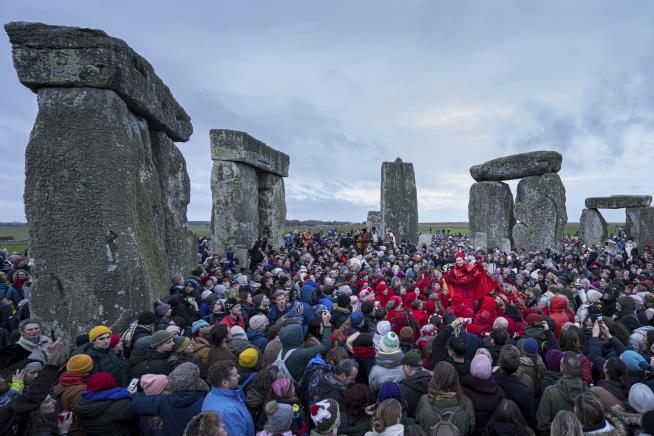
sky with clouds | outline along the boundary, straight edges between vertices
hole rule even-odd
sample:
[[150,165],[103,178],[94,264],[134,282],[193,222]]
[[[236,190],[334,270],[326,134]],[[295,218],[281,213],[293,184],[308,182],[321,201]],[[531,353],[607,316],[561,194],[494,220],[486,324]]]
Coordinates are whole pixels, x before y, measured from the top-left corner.
[[[538,1],[336,0],[310,3],[304,0],[216,1],[22,1],[5,3],[0,11],[1,21],[31,21],[102,29],[112,36],[122,39],[150,62],[192,118],[195,132],[189,142],[177,144],[185,156],[191,179],[190,220],[209,220],[211,203],[209,130],[216,127],[242,130],[291,156],[291,164],[286,184],[287,218],[364,221],[368,210],[379,209],[381,163],[399,157],[415,166],[420,222],[467,221],[468,190],[473,182],[468,167],[502,155],[542,149],[558,150],[564,157],[560,174],[566,189],[569,221],[578,221],[585,197],[618,194],[652,194],[654,154],[654,2],[648,1]],[[0,38],[0,187],[0,221],[23,221],[24,152],[37,110],[35,95],[19,83],[12,65],[10,44],[6,35]],[[605,211],[607,221],[624,222],[624,211]]]

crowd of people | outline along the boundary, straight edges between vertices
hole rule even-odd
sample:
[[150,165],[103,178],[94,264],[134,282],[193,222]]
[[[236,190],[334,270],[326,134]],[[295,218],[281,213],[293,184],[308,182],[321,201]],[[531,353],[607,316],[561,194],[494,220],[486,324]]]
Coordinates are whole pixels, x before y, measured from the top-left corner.
[[475,249],[467,236],[440,229],[426,245],[397,240],[389,229],[313,234],[309,231],[288,233],[281,248],[259,239],[240,263],[233,252],[213,253],[209,239],[199,239],[196,269],[171,278],[170,289],[161,289],[161,297],[135,315],[130,326],[96,326],[70,342],[53,336],[29,310],[30,256],[0,250],[0,435],[226,435],[233,436],[350,435],[639,435],[654,434],[654,259],[651,244],[640,247],[620,232],[600,246],[587,246],[575,236],[564,236],[560,250],[502,252],[498,249]]

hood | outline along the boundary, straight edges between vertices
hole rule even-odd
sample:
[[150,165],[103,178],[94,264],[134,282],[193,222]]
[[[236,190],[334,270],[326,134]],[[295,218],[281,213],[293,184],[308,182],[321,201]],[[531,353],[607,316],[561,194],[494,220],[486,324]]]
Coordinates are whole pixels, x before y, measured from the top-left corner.
[[294,324],[283,327],[280,332],[279,337],[283,347],[283,349],[287,350],[291,348],[298,348],[303,346],[304,337],[302,326],[299,324]]
[[416,395],[421,395],[425,393],[425,388],[429,383],[431,379],[431,375],[427,372],[422,370],[401,381],[400,384],[414,391]]
[[561,392],[564,398],[571,404],[577,396],[584,392],[584,388],[585,386],[582,380],[579,378],[567,376],[564,376],[557,381],[556,385]]
[[562,313],[565,309],[567,304],[565,299],[563,297],[556,295],[558,296],[553,296],[550,300],[549,309],[551,314],[552,313]]
[[379,351],[376,355],[375,364],[385,368],[395,368],[402,365],[402,363],[404,356],[403,352],[400,350],[388,353]]
[[542,341],[546,341],[546,337],[542,328],[533,326],[531,327],[527,327],[524,331],[525,338],[526,337],[531,337],[542,342]]
[[171,403],[178,408],[183,408],[188,407],[194,403],[198,401],[202,401],[206,395],[206,392],[199,391],[195,390],[183,390],[181,391],[177,391],[172,393],[170,399]]
[[461,380],[461,386],[465,389],[479,393],[485,395],[493,395],[497,394],[500,390],[499,386],[497,385],[492,377],[486,380],[482,380],[474,377],[471,375],[465,375]]
[[491,297],[484,297],[481,304],[480,310],[485,310],[489,312],[494,316],[496,316],[496,310],[497,304],[493,298]]
[[247,332],[247,336],[251,343],[252,339],[263,337],[265,338],[265,333],[259,330],[253,330],[255,329],[248,328]]
[[302,302],[311,305],[313,296],[315,291],[315,288],[307,284],[306,284],[300,289],[299,300]]

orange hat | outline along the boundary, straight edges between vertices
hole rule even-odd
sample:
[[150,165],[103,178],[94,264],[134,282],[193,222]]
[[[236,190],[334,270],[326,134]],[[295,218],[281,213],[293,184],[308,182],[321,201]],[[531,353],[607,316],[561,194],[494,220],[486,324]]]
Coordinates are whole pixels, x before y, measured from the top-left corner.
[[101,325],[95,327],[89,331],[89,342],[93,343],[97,337],[98,337],[105,334],[112,334],[112,332],[108,327]]
[[66,365],[67,371],[73,374],[82,375],[90,373],[93,367],[93,360],[89,355],[85,354],[80,354],[73,356],[68,360]]

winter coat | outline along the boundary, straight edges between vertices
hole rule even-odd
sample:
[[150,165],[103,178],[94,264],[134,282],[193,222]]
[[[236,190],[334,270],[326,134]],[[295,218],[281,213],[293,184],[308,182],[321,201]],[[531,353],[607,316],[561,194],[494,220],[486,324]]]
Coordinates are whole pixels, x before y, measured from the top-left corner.
[[346,308],[342,308],[338,306],[335,306],[332,311],[332,324],[335,328],[339,328],[343,323],[349,319],[350,315],[350,310]]
[[111,352],[109,348],[105,350],[97,350],[90,342],[77,348],[71,353],[71,357],[80,354],[87,354],[92,358],[94,363],[93,372],[97,372],[104,371],[110,373],[114,378],[119,386],[126,386],[128,383],[128,372],[129,366],[127,361],[123,358]]
[[319,387],[319,391],[322,398],[329,398],[338,402],[341,409],[345,411],[345,400],[347,388],[344,383],[343,383],[335,377],[334,373],[325,373],[320,381]]
[[151,348],[145,360],[141,361],[130,369],[130,378],[139,378],[145,374],[161,374],[168,375],[172,369],[172,368],[167,359],[172,354],[169,352],[159,352]]
[[551,371],[547,370],[549,371],[545,371],[540,379],[538,390],[538,398],[542,397],[542,395],[546,388],[550,386],[555,384],[563,375],[559,372]]
[[498,386],[493,378],[483,380],[476,378],[471,375],[461,378],[461,386],[466,396],[472,403],[474,407],[476,428],[475,434],[481,434],[481,431],[485,428],[493,414],[498,403],[506,397],[502,389]]
[[551,298],[549,308],[550,313],[550,317],[555,323],[555,331],[554,333],[557,340],[560,338],[561,329],[563,325],[567,322],[574,322],[574,314],[568,306],[566,299],[564,297],[556,295]]
[[187,424],[196,414],[200,413],[206,392],[195,390],[183,390],[174,392],[169,395],[141,396],[135,396],[132,400],[132,409],[136,415],[159,416],[163,419],[163,434],[167,436],[175,436],[183,434]]
[[428,432],[430,428],[436,424],[442,418],[446,418],[442,415],[447,412],[453,412],[454,416],[452,420],[459,430],[461,436],[469,436],[473,434],[475,426],[475,412],[472,402],[466,397],[464,408],[457,402],[456,398],[448,399],[434,399],[427,395],[423,395],[419,400],[416,411],[416,420],[423,429]]
[[603,368],[605,361],[612,357],[618,357],[625,351],[625,347],[617,337],[613,336],[611,338],[608,342],[603,342],[600,338],[590,336],[587,347],[587,352],[588,358],[594,367],[599,370]]
[[416,408],[421,396],[427,394],[429,381],[431,380],[431,375],[426,371],[421,370],[402,380],[399,385],[403,397],[407,403],[407,416],[411,418],[415,418]]
[[288,350],[295,349],[288,357],[286,361],[286,366],[293,378],[297,381],[301,379],[308,363],[313,358],[318,354],[324,354],[330,349],[331,343],[331,327],[325,327],[323,331],[322,344],[307,348],[303,348],[304,335],[302,326],[298,324],[293,324],[283,328],[280,332],[279,336],[282,346],[282,352],[284,356]]
[[535,402],[528,388],[520,379],[518,375],[501,372],[493,377],[500,388],[501,387],[505,394],[507,399],[514,401],[518,406],[528,425],[535,430],[537,422],[536,417]]
[[339,426],[338,433],[339,435],[356,436],[362,436],[366,433],[371,429],[371,416],[364,416],[350,417],[345,410],[340,412],[341,416],[340,417],[341,421]]
[[40,337],[37,343],[34,343],[28,340],[21,336],[17,342],[20,346],[31,353],[28,357],[28,359],[39,361],[42,365],[47,361],[47,349],[51,341],[48,337],[44,336]]
[[376,354],[375,364],[371,369],[369,375],[369,386],[374,392],[378,391],[380,387],[384,382],[391,381],[397,383],[403,380],[405,376],[403,371],[402,362],[404,356],[402,352],[400,350],[391,353],[379,352]]
[[539,431],[544,431],[548,429],[557,413],[561,410],[568,410],[572,411],[574,407],[574,399],[580,394],[589,389],[580,378],[564,375],[557,383],[547,388],[543,394],[537,412],[537,427]]
[[529,378],[530,382],[528,386],[533,396],[538,395],[538,388],[541,376],[546,370],[545,366],[540,355],[536,355],[536,363],[530,356],[520,356],[520,365],[516,374],[525,376]]
[[232,353],[229,349],[223,347],[219,347],[211,346],[208,356],[208,360],[207,364],[209,368],[214,362],[221,361],[231,360],[238,365],[238,357]]
[[191,345],[193,356],[194,361],[200,369],[201,377],[206,378],[208,367],[209,360],[210,344],[207,340],[201,337],[197,336],[191,341]]
[[253,419],[248,410],[244,402],[243,394],[241,390],[232,390],[213,387],[204,400],[201,411],[206,412],[217,412],[224,424],[227,435],[245,436],[255,436],[255,429]]
[[137,427],[138,420],[132,409],[130,395],[125,388],[115,388],[113,389],[96,392],[85,392],[74,408],[72,413],[79,418],[82,431],[91,436],[131,436],[137,434]]
[[[64,372],[61,377],[59,383],[55,386],[54,393],[59,397],[61,405],[61,409],[72,411],[79,400],[80,400],[82,393],[86,391],[86,383],[82,380],[82,376],[71,374],[67,372]],[[73,416],[73,421],[69,430],[69,436],[83,436],[80,425],[78,416]]]
[[622,431],[614,434],[619,435],[627,435],[638,434],[641,432],[642,418],[643,414],[638,413],[630,409],[629,410],[619,405],[615,405],[610,410],[606,411],[606,416],[617,429]]
[[606,410],[608,410],[617,404],[625,405],[628,399],[628,396],[622,386],[618,381],[602,379],[598,381],[596,386],[592,387],[591,390],[599,396]]
[[364,436],[404,436],[404,424],[397,424],[386,428],[383,432],[379,433],[375,431],[365,432]]
[[266,336],[264,331],[256,330],[248,328],[247,333],[248,340],[250,344],[256,347],[260,350],[265,350],[267,343],[268,345],[268,340]]

